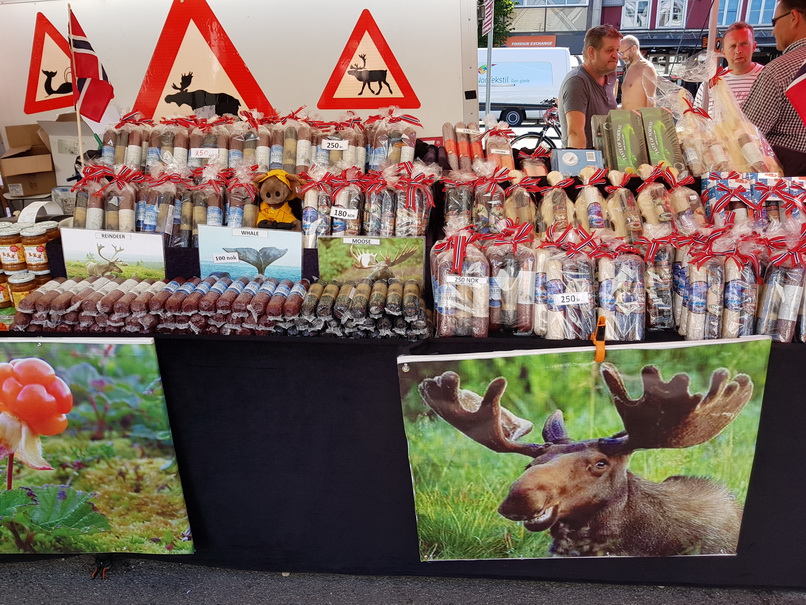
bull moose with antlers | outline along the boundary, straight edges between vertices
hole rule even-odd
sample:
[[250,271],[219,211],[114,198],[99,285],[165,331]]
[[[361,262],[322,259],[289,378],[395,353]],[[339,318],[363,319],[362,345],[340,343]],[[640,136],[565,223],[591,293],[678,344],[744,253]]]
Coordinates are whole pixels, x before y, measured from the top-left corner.
[[544,443],[525,443],[518,440],[532,430],[532,423],[518,417],[500,405],[507,383],[504,377],[493,379],[483,395],[461,388],[459,374],[449,371],[419,383],[419,392],[425,403],[447,422],[472,439],[494,451],[519,453],[533,458],[497,510],[506,518],[523,524],[528,531],[549,531],[553,540],[549,553],[560,556],[668,556],[686,554],[722,554],[736,552],[743,510],[724,486],[700,477],[673,476],[659,483],[640,478],[628,469],[629,457],[638,449],[691,447],[709,441],[733,421],[753,394],[753,382],[743,373],[730,379],[727,369],[714,370],[707,393],[689,394],[689,376],[681,372],[665,382],[654,365],[642,368],[643,393],[637,400],[629,397],[619,370],[609,362],[601,364],[600,373],[626,429],[610,437],[578,441],[568,437],[560,409],[547,418],[542,433]]

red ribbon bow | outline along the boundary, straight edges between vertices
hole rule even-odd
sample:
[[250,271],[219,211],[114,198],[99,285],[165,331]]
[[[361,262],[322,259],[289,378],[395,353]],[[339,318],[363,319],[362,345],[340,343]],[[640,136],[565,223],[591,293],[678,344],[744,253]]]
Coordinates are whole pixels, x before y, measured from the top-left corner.
[[688,98],[684,98],[687,108],[683,113],[684,115],[688,113],[692,113],[699,116],[707,119],[711,119],[710,115],[702,108],[694,106],[692,102]]
[[147,119],[138,111],[132,111],[122,116],[119,122],[114,127],[116,130],[121,128],[126,125],[143,126],[143,125],[154,126],[154,121],[151,119]]
[[533,152],[529,153],[519,149],[518,155],[519,159],[523,160],[526,159],[548,159],[551,154],[549,150],[539,145],[538,145]]
[[107,175],[111,180],[94,194],[99,196],[104,190],[113,185],[122,190],[127,184],[134,183],[143,182],[145,178],[142,172],[133,169],[123,165],[118,172],[112,172]]
[[723,194],[713,205],[713,212],[718,213],[725,209],[733,198],[739,201],[750,207],[751,203],[746,194],[750,191],[742,184],[732,188],[722,181],[716,187],[717,191]]
[[111,167],[101,164],[84,166],[82,178],[73,185],[70,192],[74,192],[82,188],[89,183],[98,183],[114,174]]
[[709,81],[709,88],[714,86],[721,81],[723,76],[731,72],[731,70],[724,67],[725,66],[719,66],[716,73]]
[[439,252],[449,250],[453,250],[452,265],[451,269],[453,274],[461,275],[464,261],[467,253],[467,247],[479,239],[479,234],[470,232],[466,230],[462,230],[445,239],[434,244],[433,249]]

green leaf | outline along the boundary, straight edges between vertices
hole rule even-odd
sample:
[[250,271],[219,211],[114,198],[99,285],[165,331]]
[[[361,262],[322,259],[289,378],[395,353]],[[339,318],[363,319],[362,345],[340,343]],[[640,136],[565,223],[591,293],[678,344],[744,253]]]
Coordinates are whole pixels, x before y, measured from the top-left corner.
[[85,533],[109,530],[109,525],[105,516],[95,510],[93,504],[89,501],[93,494],[79,491],[67,486],[49,485],[32,488],[38,505],[30,510],[30,518],[32,523],[45,530],[53,530],[57,528],[68,528]]
[[19,507],[34,504],[28,492],[21,488],[0,492],[0,522],[6,517],[14,515]]

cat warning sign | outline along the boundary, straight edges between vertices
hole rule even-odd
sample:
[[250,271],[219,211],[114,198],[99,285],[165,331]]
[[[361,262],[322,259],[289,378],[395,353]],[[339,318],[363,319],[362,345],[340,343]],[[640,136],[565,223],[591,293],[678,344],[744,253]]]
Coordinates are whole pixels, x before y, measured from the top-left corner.
[[321,109],[376,109],[394,105],[401,108],[414,109],[419,108],[421,104],[369,10],[365,9],[361,14],[333,71],[316,106]]

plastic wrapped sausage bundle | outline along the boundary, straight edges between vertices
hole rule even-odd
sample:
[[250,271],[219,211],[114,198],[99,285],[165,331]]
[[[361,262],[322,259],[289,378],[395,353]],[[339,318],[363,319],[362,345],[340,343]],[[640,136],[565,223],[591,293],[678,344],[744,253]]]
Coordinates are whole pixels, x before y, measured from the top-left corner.
[[661,239],[651,241],[644,258],[646,263],[645,273],[647,327],[651,331],[670,329],[674,327],[673,302],[673,262],[675,254],[675,248]]
[[538,184],[536,179],[528,178],[524,178],[512,185],[505,190],[504,215],[505,219],[514,223],[521,224],[528,224],[534,227],[538,222],[537,207],[532,194],[537,193],[539,189]]
[[640,341],[644,339],[646,302],[645,289],[644,260],[635,253],[621,253],[614,257],[603,256],[598,262],[599,288],[599,315],[607,318],[605,330],[605,339],[619,341]]
[[538,189],[542,196],[538,207],[541,220],[547,230],[551,229],[560,232],[577,224],[574,205],[569,198],[565,190],[574,184],[574,179],[564,178],[560,172],[550,172],[547,178],[549,186]]
[[226,194],[227,199],[225,225],[234,228],[255,228],[258,214],[258,206],[255,202],[257,197],[257,190],[254,184],[255,174],[252,165],[242,165],[235,169],[227,183]]
[[531,225],[524,225],[508,237],[501,235],[491,240],[485,252],[490,266],[489,332],[505,331],[523,335],[532,333],[533,325],[535,282],[535,254],[531,247]]
[[442,135],[443,145],[449,166],[452,171],[459,171],[459,159],[456,135],[454,125],[449,122],[445,122],[442,127]]
[[[454,126],[456,145],[457,161],[459,170],[472,170],[474,159],[471,149],[471,143],[481,134],[478,128],[471,128],[471,125],[463,122],[457,122]],[[483,153],[478,157],[476,159],[483,160]],[[455,169],[451,164],[451,169]],[[450,154],[448,157],[450,163]]]
[[704,207],[700,195],[694,190],[686,186],[693,183],[693,179],[689,177],[678,180],[672,170],[666,169],[664,176],[671,188],[669,192],[669,204],[672,216],[672,223],[679,232],[689,235],[707,226],[707,221]]
[[209,164],[201,171],[196,171],[195,176],[197,184],[189,187],[192,191],[191,245],[191,247],[198,248],[198,225],[222,226],[224,218],[224,192],[227,182],[218,164]]
[[500,231],[502,222],[504,218],[504,204],[506,200],[506,193],[501,184],[509,181],[509,170],[497,167],[491,162],[477,162],[475,169],[479,177],[475,182],[472,223],[476,231],[481,234],[496,233]]
[[549,257],[546,266],[546,331],[545,338],[552,340],[570,339],[574,340],[589,339],[595,327],[596,322],[595,279],[595,264],[590,257],[577,251],[557,251]]
[[363,220],[362,213],[365,202],[364,186],[361,173],[354,167],[343,171],[339,176],[332,179],[332,192],[331,196],[333,203],[330,214],[332,219],[331,226],[331,236],[349,236],[360,235]]
[[519,150],[518,155],[521,169],[527,177],[537,178],[547,176],[550,171],[550,151],[544,147],[539,145],[533,151],[523,150]]
[[190,142],[188,158],[188,166],[192,168],[201,168],[211,163],[216,164],[221,168],[227,168],[229,160],[229,131],[226,125],[232,121],[224,117],[220,117],[208,122],[205,118],[196,118],[194,121],[196,125],[190,132]]
[[396,201],[395,236],[400,237],[425,236],[431,211],[434,206],[433,191],[432,187],[434,183],[441,175],[441,170],[438,165],[434,164],[427,165],[418,160],[413,163],[400,164],[402,168],[395,187]]
[[514,137],[514,133],[506,122],[496,122],[495,117],[489,114],[482,119],[487,127],[483,134],[475,138],[484,140],[485,150],[487,160],[492,160],[496,166],[508,170],[514,170],[515,166],[512,148],[510,144],[511,137]]
[[471,171],[457,171],[448,172],[448,178],[442,179],[445,195],[445,232],[449,234],[465,228],[472,224],[475,190],[475,183],[477,176]]
[[489,263],[481,250],[474,244],[475,236],[462,232],[435,243],[431,253],[431,261],[432,271],[436,278],[437,289],[435,294],[436,322],[437,335],[442,337],[464,336],[487,337],[489,325]]
[[687,288],[686,313],[681,321],[686,323],[680,328],[685,330],[685,339],[690,340],[716,339],[721,337],[721,326],[724,303],[724,262],[722,258],[706,250],[692,253],[687,266]]
[[332,184],[333,174],[323,167],[313,165],[310,171],[301,175],[307,182],[300,188],[300,193],[303,197],[302,208],[302,221],[303,247],[307,249],[318,247],[318,237],[322,235],[330,235],[331,231]]
[[[636,201],[645,225],[645,231],[652,231],[652,237],[662,237],[672,232],[672,215],[668,191],[663,183],[658,180],[666,174],[660,167],[652,168],[645,165],[638,168],[644,182],[639,186]],[[649,169],[645,174],[641,169],[645,167]],[[649,233],[644,234],[650,237]]]
[[390,236],[394,235],[396,197],[393,185],[398,179],[392,168],[388,168],[383,171],[370,171],[363,179],[365,191],[365,203],[362,213],[362,231],[364,235],[375,236]]
[[388,107],[380,114],[371,116],[366,120],[367,168],[371,170],[382,170],[387,167],[402,163],[414,161],[414,149],[416,141],[416,134],[412,126],[421,127],[419,120],[410,115],[401,113],[396,107]]
[[143,178],[142,174],[122,174],[118,173],[114,181],[104,190],[104,229],[113,231],[134,232],[135,228],[137,187],[136,183],[141,182]]
[[591,167],[582,168],[579,177],[583,184],[576,186],[579,190],[574,206],[576,218],[580,226],[584,228],[586,232],[595,233],[609,226],[605,219],[605,201],[599,188],[600,185],[606,185],[606,169],[595,169]]
[[758,287],[753,263],[743,255],[733,254],[726,257],[724,272],[724,307],[722,317],[722,338],[736,338],[755,334],[755,318],[758,295]]
[[607,177],[613,185],[607,187],[608,196],[605,205],[608,220],[615,234],[629,244],[635,244],[643,235],[643,225],[637,203],[633,194],[626,186],[632,174],[611,170]]
[[757,309],[756,334],[767,335],[777,342],[792,342],[796,331],[797,320],[803,294],[804,276],[806,272],[803,266],[797,265],[793,266],[787,261],[777,266],[774,261],[768,267],[760,293]]
[[262,128],[264,129],[263,138],[263,143],[267,148],[268,134],[260,112],[243,111],[241,114],[245,120],[238,121],[231,125],[229,133],[228,154],[228,161],[227,165],[231,168],[235,168],[241,165],[250,166],[258,164],[258,147]]
[[107,182],[107,178],[113,174],[110,168],[102,164],[92,164],[84,167],[81,179],[70,189],[77,194],[73,214],[73,228],[88,228],[88,219],[93,224],[93,229],[99,229],[103,222],[103,202],[104,192],[100,190]]

